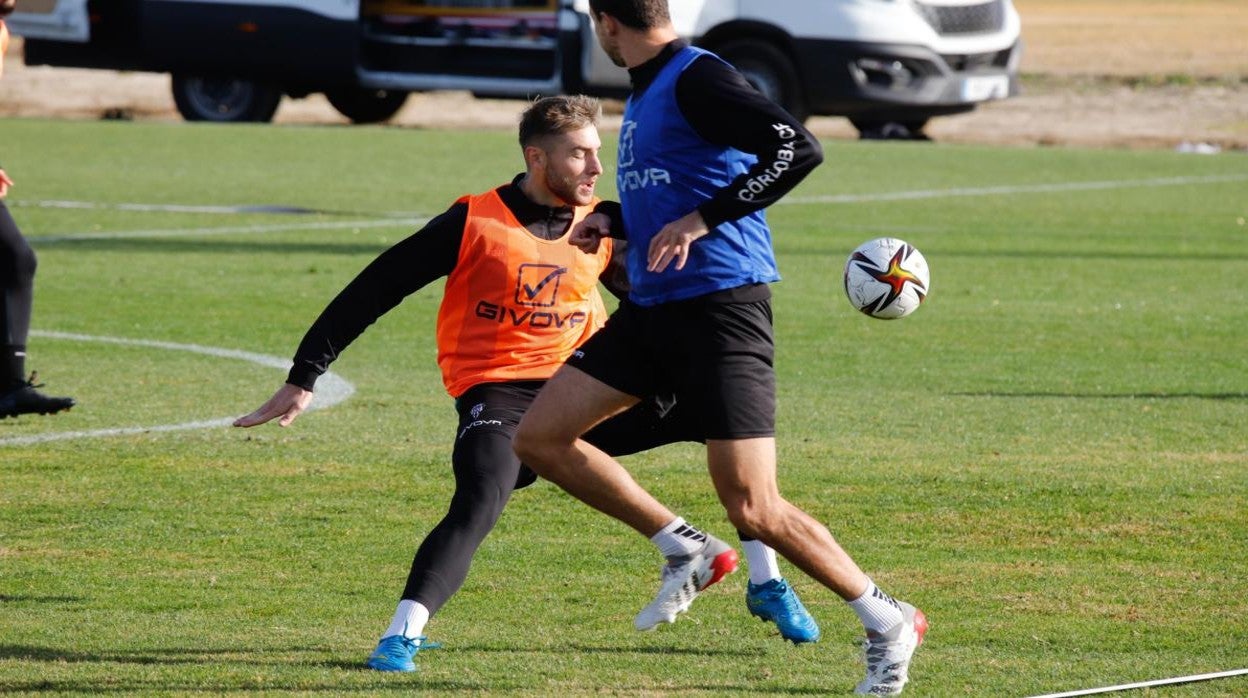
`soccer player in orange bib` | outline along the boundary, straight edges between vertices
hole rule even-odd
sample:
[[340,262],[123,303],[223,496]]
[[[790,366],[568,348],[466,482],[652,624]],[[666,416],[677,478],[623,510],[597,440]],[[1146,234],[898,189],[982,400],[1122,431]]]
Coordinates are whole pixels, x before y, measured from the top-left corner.
[[[288,426],[310,403],[315,380],[364,329],[410,294],[444,275],[447,280],[437,322],[438,362],[459,417],[451,461],[457,485],[448,512],[418,547],[400,602],[367,666],[384,671],[414,671],[414,655],[428,644],[423,633],[427,621],[463,585],[474,553],[497,520],[514,490],[533,483],[537,477],[515,456],[511,443],[517,425],[544,382],[605,321],[606,311],[597,287],[600,280],[617,295],[623,294],[622,243],[607,241],[594,253],[584,253],[567,241],[572,226],[594,210],[618,205],[594,197],[595,184],[603,169],[599,160],[598,101],[584,97],[551,97],[536,101],[522,116],[519,136],[527,171],[489,193],[463,197],[419,231],[379,256],[329,304],[301,341],[286,383],[258,410],[234,423],[246,428],[276,419]],[[666,443],[702,440],[670,400],[658,398],[603,423],[588,437],[608,452],[623,455]],[[713,545],[718,564],[707,585],[736,568],[736,550],[668,513],[669,525],[652,540],[666,556]],[[746,543],[751,559],[770,552],[755,541]]]

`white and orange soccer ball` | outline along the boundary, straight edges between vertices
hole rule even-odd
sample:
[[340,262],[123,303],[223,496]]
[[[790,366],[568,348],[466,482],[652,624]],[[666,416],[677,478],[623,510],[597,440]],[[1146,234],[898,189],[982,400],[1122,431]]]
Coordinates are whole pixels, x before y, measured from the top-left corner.
[[855,308],[872,317],[882,319],[894,319],[904,317],[916,311],[930,292],[930,277],[928,265],[923,255],[912,245],[900,239],[886,237],[870,240],[858,246],[850,255],[844,270],[844,285],[848,299]]

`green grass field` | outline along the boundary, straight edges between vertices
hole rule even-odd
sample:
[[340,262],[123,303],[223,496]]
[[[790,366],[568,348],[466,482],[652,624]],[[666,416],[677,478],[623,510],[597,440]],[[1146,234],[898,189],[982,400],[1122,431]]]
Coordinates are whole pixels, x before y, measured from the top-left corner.
[[[655,592],[660,559],[646,540],[543,483],[519,493],[479,555],[466,585],[427,629],[446,648],[421,655],[417,675],[380,675],[361,668],[397,601],[416,543],[442,514],[452,488],[448,459],[455,418],[434,364],[433,320],[441,288],[422,290],[372,328],[333,367],[358,390],[346,403],[306,415],[288,429],[211,427],[94,437],[100,430],[153,428],[239,416],[259,405],[285,377],[272,365],[139,342],[165,342],[288,357],[324,304],[374,256],[462,194],[501,184],[522,166],[513,133],[0,120],[0,162],[17,182],[7,202],[41,257],[29,366],[81,404],[66,415],[0,421],[0,692],[15,693],[590,694],[741,696],[847,694],[860,677],[857,619],[836,597],[784,566],[825,631],[820,644],[793,648],[745,612],[743,570],[707,592],[679,622],[650,635],[632,631],[631,617]],[[1023,696],[1248,667],[1248,160],[1246,156],[828,142],[826,163],[770,214],[784,281],[776,286],[782,491],[825,523],[881,586],[927,610],[932,629],[913,666],[908,696]],[[839,284],[844,257],[858,242],[885,234],[904,238],[921,248],[932,267],[932,296],[910,319],[872,321],[849,307]],[[677,445],[628,460],[636,477],[678,512],[724,538],[733,535],[709,487],[699,447]],[[1248,677],[1153,690],[1163,696],[1245,696]],[[305,215],[155,209],[129,206],[291,206],[321,211]]]

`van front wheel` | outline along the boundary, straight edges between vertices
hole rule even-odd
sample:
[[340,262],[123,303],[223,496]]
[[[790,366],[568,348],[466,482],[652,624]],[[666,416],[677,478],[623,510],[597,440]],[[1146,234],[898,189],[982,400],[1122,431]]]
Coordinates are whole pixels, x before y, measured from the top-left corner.
[[282,97],[282,92],[274,87],[243,79],[174,74],[172,78],[172,91],[177,110],[188,121],[231,122],[268,122],[272,120]]
[[877,118],[853,117],[849,119],[851,123],[859,132],[861,139],[889,139],[912,140],[927,140],[924,129],[930,119],[920,116],[896,120],[890,120]]
[[733,65],[753,86],[770,99],[778,104],[800,121],[805,121],[810,115],[800,88],[798,77],[792,62],[785,53],[772,44],[751,40],[739,40],[724,44],[714,50],[718,55]]
[[401,109],[408,97],[408,92],[390,90],[353,87],[326,91],[326,97],[332,106],[341,114],[355,123],[360,124],[377,123],[387,121]]

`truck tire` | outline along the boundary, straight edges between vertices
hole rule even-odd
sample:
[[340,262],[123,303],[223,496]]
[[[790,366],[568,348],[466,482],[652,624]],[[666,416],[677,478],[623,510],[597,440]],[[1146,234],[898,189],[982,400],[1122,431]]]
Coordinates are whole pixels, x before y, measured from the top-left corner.
[[188,121],[229,122],[270,122],[283,96],[280,91],[270,86],[238,78],[222,78],[175,74],[172,78],[172,91],[178,111]]
[[377,123],[387,121],[401,109],[410,94],[405,91],[401,91],[354,87],[326,91],[326,97],[332,106],[341,114],[355,123],[360,124]]
[[754,40],[736,40],[724,44],[714,50],[721,57],[730,63],[757,89],[770,99],[780,105],[802,123],[810,116],[793,63],[785,53],[772,44]]
[[850,117],[850,122],[859,132],[861,139],[889,139],[912,140],[928,140],[923,131],[929,120],[927,117],[917,116],[898,120],[858,117]]

